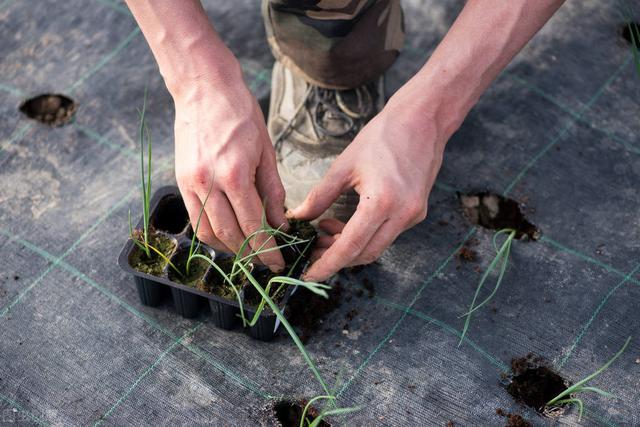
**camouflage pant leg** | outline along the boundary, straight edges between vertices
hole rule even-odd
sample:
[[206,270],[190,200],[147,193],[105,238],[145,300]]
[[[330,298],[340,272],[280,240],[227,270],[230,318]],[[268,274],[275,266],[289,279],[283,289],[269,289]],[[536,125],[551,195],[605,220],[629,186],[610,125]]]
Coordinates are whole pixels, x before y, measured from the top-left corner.
[[399,0],[263,0],[263,14],[269,43],[276,59],[311,83],[325,87],[340,89],[354,88],[370,81],[381,75],[395,60],[404,42],[403,16]]

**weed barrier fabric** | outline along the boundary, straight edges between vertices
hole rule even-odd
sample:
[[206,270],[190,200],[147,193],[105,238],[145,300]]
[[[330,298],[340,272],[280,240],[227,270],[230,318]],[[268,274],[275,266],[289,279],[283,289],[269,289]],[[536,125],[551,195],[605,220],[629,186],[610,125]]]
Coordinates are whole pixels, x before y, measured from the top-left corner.
[[[505,413],[520,415],[534,425],[578,425],[576,409],[552,420],[511,400],[505,383],[511,360],[532,353],[543,358],[568,381],[575,382],[599,368],[632,336],[626,352],[592,384],[620,397],[583,396],[587,412],[579,425],[639,426],[640,346],[640,273],[640,126],[638,120],[640,85],[631,65],[629,46],[619,33],[623,20],[615,4],[594,1],[568,2],[487,91],[448,145],[444,165],[431,196],[428,220],[401,236],[376,265],[337,276],[342,290],[339,306],[324,318],[306,344],[328,383],[336,382],[340,407],[363,405],[363,410],[331,421],[335,425],[505,425]],[[149,91],[148,119],[154,140],[154,188],[173,184],[173,106],[144,40],[123,3],[113,0],[24,2],[0,1],[0,256],[0,425],[268,425],[265,407],[283,397],[294,401],[321,393],[295,347],[282,331],[271,343],[259,342],[242,333],[215,328],[206,312],[195,319],[180,318],[168,301],[155,309],[141,305],[131,279],[115,263],[128,233],[127,215],[140,216],[136,109],[141,106],[146,83]],[[522,203],[526,217],[542,232],[539,241],[514,241],[504,281],[491,303],[474,313],[466,340],[458,347],[459,335],[477,283],[494,254],[493,231],[471,225],[464,216],[456,192],[488,191],[504,194]],[[250,88],[266,106],[272,62],[256,1],[204,2],[207,13],[241,62]],[[462,7],[462,2],[411,1],[404,2],[408,44],[386,77],[389,96],[423,64]],[[44,94],[61,94],[76,102],[72,122],[56,128],[31,120],[17,109],[25,99]],[[462,246],[475,256],[459,258]]]

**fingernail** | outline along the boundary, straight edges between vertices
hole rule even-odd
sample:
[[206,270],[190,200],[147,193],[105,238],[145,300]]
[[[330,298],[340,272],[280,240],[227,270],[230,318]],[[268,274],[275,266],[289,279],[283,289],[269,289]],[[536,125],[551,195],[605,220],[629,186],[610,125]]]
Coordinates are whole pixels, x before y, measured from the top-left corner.
[[285,213],[285,217],[289,218],[293,215],[293,211],[291,209],[287,209]]
[[273,264],[271,265],[269,265],[270,270],[275,273],[279,273],[283,271],[284,270],[284,266],[283,265]]

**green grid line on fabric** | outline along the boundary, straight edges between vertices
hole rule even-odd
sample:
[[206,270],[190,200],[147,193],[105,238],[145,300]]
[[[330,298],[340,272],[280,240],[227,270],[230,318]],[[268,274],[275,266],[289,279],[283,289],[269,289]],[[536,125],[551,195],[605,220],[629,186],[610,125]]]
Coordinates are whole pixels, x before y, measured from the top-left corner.
[[[421,319],[425,321],[429,324],[434,324],[438,326],[443,330],[459,338],[461,337],[462,333],[451,326],[432,317],[418,310],[412,309],[393,302],[384,298],[379,297],[375,297],[380,303],[395,309],[406,312],[411,315]],[[509,372],[509,367],[496,357],[492,355],[467,337],[465,337],[463,342],[470,344],[471,348],[488,361],[492,365],[504,372]],[[617,424],[597,413],[587,409],[585,413],[587,417],[597,421],[609,427],[617,427]]]
[[174,340],[174,341],[167,349],[163,351],[155,361],[151,364],[138,376],[134,382],[130,384],[121,396],[92,426],[96,427],[102,424],[106,419],[110,417],[121,404],[125,402],[139,384],[145,378],[161,363],[163,359],[173,351],[183,340],[192,335],[199,329],[202,327],[202,323],[198,323],[198,324],[181,336]]
[[[177,335],[167,329],[153,318],[138,310],[97,282],[65,261],[60,261],[57,268],[61,268],[100,292],[112,300],[132,314],[172,339],[178,339]],[[248,378],[244,378],[226,366],[213,358],[196,345],[192,344],[183,345],[191,352],[230,378],[235,382],[261,397],[265,399],[271,398],[271,395],[260,390],[262,387],[252,380]],[[52,262],[59,258],[28,241],[14,236],[6,230],[0,229],[0,234],[4,235],[10,240],[19,244],[30,250],[48,261]]]
[[563,368],[573,353],[575,349],[589,329],[597,316],[604,307],[610,298],[620,287],[629,282],[629,279],[639,271],[640,271],[640,264],[639,264],[629,272],[623,279],[610,289],[596,307],[589,319],[581,329],[579,333],[574,340],[566,355],[562,359],[557,368]]
[[617,143],[625,147],[626,150],[636,154],[640,154],[640,149],[617,135],[606,129],[602,128],[579,114],[569,107],[565,105],[554,97],[534,84],[520,77],[508,72],[504,72],[503,75],[520,84],[534,93],[542,97],[566,113],[571,115],[576,121],[585,125],[594,130],[603,134],[608,138]]
[[[1,394],[0,395],[0,400],[5,402],[12,406],[13,409],[22,413],[34,422],[39,425],[44,426],[49,426],[50,424],[36,416],[27,410],[23,407],[17,402]],[[4,420],[0,418],[0,422],[4,422]],[[10,421],[12,425],[16,421],[11,421]]]
[[[511,191],[537,162],[542,157],[554,146],[561,140],[561,138],[575,125],[576,121],[575,119],[568,122],[551,140],[548,144],[544,146],[542,150],[538,152],[516,176],[507,186],[503,192],[503,196],[507,196]],[[628,57],[618,68],[599,88],[596,92],[583,107],[579,110],[578,114],[580,117],[597,101],[604,91],[621,73],[631,62],[632,58]]]
[[91,139],[99,144],[106,146],[120,152],[120,153],[129,158],[135,160],[139,160],[139,154],[130,149],[126,147],[116,143],[105,137],[101,135],[94,130],[84,125],[79,124],[74,122],[72,125],[74,127]]
[[[395,333],[406,317],[408,313],[403,313],[385,336],[367,356],[359,366],[351,377],[342,387],[336,395],[337,399],[344,393],[359,374],[368,364],[372,358],[376,355]],[[423,291],[446,266],[472,235],[476,232],[476,228],[472,227],[467,233],[460,244],[455,249],[436,269],[424,282],[419,288],[408,307],[412,307],[419,298]]]

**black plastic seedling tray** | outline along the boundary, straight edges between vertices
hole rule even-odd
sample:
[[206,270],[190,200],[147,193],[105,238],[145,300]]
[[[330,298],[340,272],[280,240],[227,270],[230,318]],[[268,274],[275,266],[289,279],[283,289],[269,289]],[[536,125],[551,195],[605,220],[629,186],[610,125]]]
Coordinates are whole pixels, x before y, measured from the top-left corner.
[[[142,304],[153,307],[158,306],[168,298],[172,299],[176,312],[186,318],[193,318],[205,311],[208,304],[213,323],[219,328],[230,330],[241,326],[240,307],[237,301],[224,298],[171,280],[169,276],[169,265],[165,266],[161,276],[152,275],[133,269],[130,260],[136,247],[132,240],[128,239],[118,258],[118,264],[126,272],[132,275]],[[157,190],[150,201],[150,224],[156,232],[174,239],[176,246],[170,257],[172,261],[176,255],[189,247],[193,233],[185,207],[177,187],[173,186],[166,186]],[[270,309],[263,309],[255,325],[246,329],[250,336],[267,342],[273,338],[280,324],[275,314]],[[251,319],[255,312],[255,308],[244,302],[246,288],[252,284],[246,282],[242,287],[243,308],[246,319]],[[234,255],[217,252],[201,243],[201,248],[209,253],[214,260]],[[279,305],[283,312],[291,295],[296,291],[296,287],[288,287]],[[220,275],[215,269],[209,266],[203,277],[206,280],[214,275]],[[142,217],[136,227],[141,229]]]

